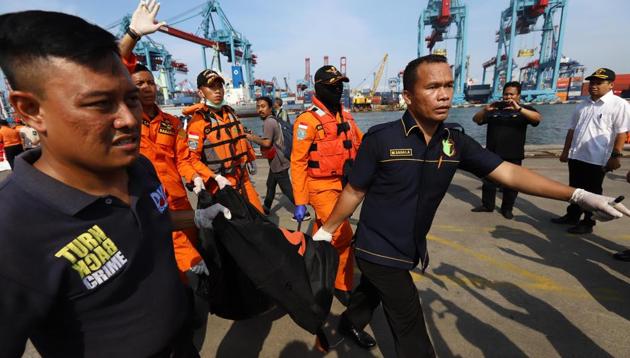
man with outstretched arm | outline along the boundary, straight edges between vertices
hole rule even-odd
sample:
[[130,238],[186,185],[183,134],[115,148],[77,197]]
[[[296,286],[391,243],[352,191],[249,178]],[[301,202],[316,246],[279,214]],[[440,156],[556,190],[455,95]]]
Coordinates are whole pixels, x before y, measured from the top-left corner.
[[352,293],[348,308],[341,316],[339,331],[363,347],[370,348],[377,343],[363,329],[370,321],[374,310],[381,302],[393,335],[398,357],[433,357],[435,353],[426,329],[417,291],[409,272],[420,263],[424,271],[429,261],[426,238],[436,211],[457,169],[460,168],[522,192],[534,195],[573,202],[587,210],[594,211],[603,219],[611,219],[630,214],[627,208],[620,204],[610,205],[613,199],[570,187],[548,179],[524,168],[501,160],[497,155],[484,149],[475,141],[457,129],[458,125],[444,123],[448,115],[453,93],[453,77],[445,56],[428,55],[409,62],[404,72],[404,98],[408,108],[401,120],[372,127],[364,137],[349,180],[329,218],[314,236],[314,240],[330,240],[337,227],[352,214],[363,200],[361,215],[356,232],[355,257],[362,274],[359,285]]

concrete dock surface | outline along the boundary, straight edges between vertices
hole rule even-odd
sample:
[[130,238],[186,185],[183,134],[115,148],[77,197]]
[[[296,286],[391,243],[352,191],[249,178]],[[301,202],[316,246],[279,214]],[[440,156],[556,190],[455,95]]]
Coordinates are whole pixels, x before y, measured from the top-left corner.
[[[438,211],[428,238],[431,264],[423,276],[418,269],[412,273],[418,289],[429,333],[439,357],[630,357],[630,263],[612,259],[612,253],[630,247],[630,218],[596,224],[593,234],[573,235],[566,232],[567,227],[549,223],[550,218],[564,214],[566,203],[520,194],[515,204],[513,221],[503,218],[498,211],[491,213],[471,213],[470,209],[481,204],[481,180],[467,173],[459,170]],[[254,319],[236,322],[210,316],[202,357],[396,357],[392,337],[381,307],[376,311],[372,323],[365,329],[376,337],[379,345],[368,352],[337,333],[336,326],[344,307],[335,299],[325,331],[333,347],[327,355],[314,350],[315,338],[292,322],[288,316],[277,309]],[[568,183],[568,168],[553,156],[559,148],[552,148],[530,156],[524,162],[524,166],[561,182]],[[603,192],[610,196],[624,195],[630,199],[630,184],[625,181],[625,174],[630,168],[630,159],[623,158],[622,169],[606,175]],[[294,208],[278,190],[270,218],[281,226],[294,230],[297,224],[290,220]],[[266,160],[257,160],[258,172],[253,178],[260,197],[264,196],[268,166]],[[30,346],[24,357],[38,357]],[[351,221],[355,225],[360,216],[358,209]],[[500,206],[500,192],[496,202]]]

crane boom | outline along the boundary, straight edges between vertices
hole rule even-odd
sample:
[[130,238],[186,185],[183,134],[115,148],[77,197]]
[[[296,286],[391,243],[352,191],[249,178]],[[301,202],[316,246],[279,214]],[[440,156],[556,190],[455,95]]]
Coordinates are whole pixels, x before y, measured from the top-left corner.
[[388,54],[386,53],[383,58],[377,71],[375,75],[374,82],[370,91],[370,97],[372,97],[376,91],[376,89],[377,89],[383,74],[386,63],[388,58]]

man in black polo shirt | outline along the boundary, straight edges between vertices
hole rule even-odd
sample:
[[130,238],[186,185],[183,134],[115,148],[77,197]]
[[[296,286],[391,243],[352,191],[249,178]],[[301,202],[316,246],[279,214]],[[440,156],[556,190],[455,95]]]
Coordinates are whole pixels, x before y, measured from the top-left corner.
[[0,185],[0,356],[20,357],[29,338],[43,357],[100,357],[197,356],[186,328],[188,297],[178,276],[170,231],[197,223],[206,228],[220,208],[169,214],[165,193],[148,159],[139,156],[139,123],[142,112],[137,90],[119,58],[117,41],[110,33],[75,16],[45,11],[29,11],[0,15],[0,66],[12,86],[9,98],[14,108],[41,137],[41,149],[34,149],[17,158],[14,173]]
[[[473,121],[480,125],[487,124],[486,145],[487,149],[499,155],[503,160],[520,166],[524,157],[524,149],[527,127],[528,125],[537,126],[542,118],[536,109],[530,106],[520,104],[521,86],[519,82],[513,81],[505,84],[503,91],[503,97],[502,101],[492,103],[486,106],[474,115]],[[496,184],[489,180],[484,179],[482,189],[482,205],[471,210],[475,212],[493,212],[495,207]],[[512,211],[518,192],[506,187],[503,190],[501,212],[506,219],[513,219]]]
[[409,108],[401,120],[372,127],[364,137],[351,175],[329,219],[314,236],[313,240],[330,240],[332,232],[349,216],[365,197],[356,233],[355,257],[362,274],[360,282],[353,292],[350,303],[340,320],[339,332],[352,338],[361,346],[367,348],[374,346],[376,342],[362,329],[370,322],[373,311],[381,302],[394,337],[398,357],[435,356],[434,351],[425,327],[417,290],[409,273],[419,262],[424,271],[429,261],[426,242],[426,237],[438,206],[444,196],[457,168],[463,169],[481,177],[489,177],[497,182],[530,194],[563,200],[569,200],[598,213],[605,219],[617,218],[630,213],[623,205],[611,206],[612,199],[569,187],[541,176],[522,167],[503,161],[495,154],[482,148],[479,144],[452,125],[443,123],[448,115],[453,92],[453,78],[445,56],[429,55],[410,62],[403,73],[404,98]]

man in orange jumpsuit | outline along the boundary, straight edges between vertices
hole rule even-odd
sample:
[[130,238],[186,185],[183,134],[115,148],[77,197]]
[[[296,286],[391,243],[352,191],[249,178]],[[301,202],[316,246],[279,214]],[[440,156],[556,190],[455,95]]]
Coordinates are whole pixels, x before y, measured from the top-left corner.
[[[318,218],[313,232],[327,220],[342,190],[344,179],[348,174],[360,143],[362,135],[349,112],[345,111],[340,103],[343,90],[343,82],[349,82],[348,78],[343,75],[333,66],[324,66],[315,73],[315,94],[312,107],[297,117],[294,125],[293,144],[291,158],[291,173],[296,207],[295,216],[298,221],[305,217],[307,203],[313,207]],[[352,289],[353,273],[353,262],[351,248],[351,242],[353,234],[349,221],[347,220],[335,231],[331,242],[339,254],[339,264],[335,284],[335,295],[344,306],[349,302],[349,294]]]
[[11,167],[13,168],[14,164],[14,158],[18,155],[23,152],[23,148],[21,143],[21,139],[18,131],[10,127],[8,122],[5,120],[0,120],[0,142],[4,147],[5,156]]
[[[195,163],[188,150],[186,133],[180,120],[174,116],[163,112],[156,104],[157,94],[157,88],[153,75],[149,69],[143,65],[138,63],[132,51],[141,34],[145,35],[154,32],[160,26],[154,20],[159,5],[152,1],[138,7],[134,13],[130,27],[130,31],[125,34],[119,45],[123,61],[131,73],[132,80],[139,91],[139,96],[143,109],[143,116],[141,124],[141,136],[140,153],[151,161],[166,192],[168,206],[171,211],[193,210],[188,200],[186,190],[182,182],[182,176],[188,182],[194,182],[196,192],[204,188],[200,177],[194,167],[203,167],[203,163]],[[196,248],[197,240],[197,228],[190,228],[180,231],[173,231],[173,243],[177,264],[183,280],[188,270],[195,273],[208,275],[208,270],[206,265]]]
[[212,70],[204,70],[197,76],[198,93],[204,102],[185,108],[183,114],[192,116],[187,130],[188,138],[188,146],[192,157],[197,161],[201,161],[204,165],[195,168],[212,193],[228,185],[233,186],[254,206],[262,213],[263,209],[259,197],[249,177],[247,164],[255,161],[256,157],[251,144],[246,138],[244,129],[233,109],[224,102],[224,80],[218,73]]

